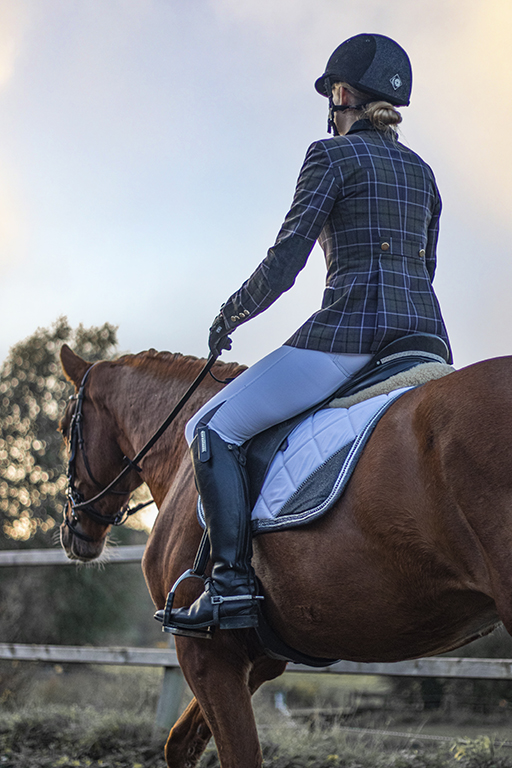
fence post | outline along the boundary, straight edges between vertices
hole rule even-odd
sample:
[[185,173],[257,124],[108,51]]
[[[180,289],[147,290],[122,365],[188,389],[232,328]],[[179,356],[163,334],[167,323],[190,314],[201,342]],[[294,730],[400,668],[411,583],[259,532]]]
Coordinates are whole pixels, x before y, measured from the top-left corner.
[[[169,731],[177,720],[180,714],[180,707],[185,687],[185,682],[183,674],[179,667],[164,667],[164,672],[161,692],[157,707],[154,731],[157,733],[162,729]],[[174,638],[170,638],[170,647],[174,649]]]
[[161,693],[158,703],[157,708],[155,724],[155,730],[165,729],[169,731],[179,717],[180,711],[180,706],[185,684],[182,672],[179,667],[165,667]]

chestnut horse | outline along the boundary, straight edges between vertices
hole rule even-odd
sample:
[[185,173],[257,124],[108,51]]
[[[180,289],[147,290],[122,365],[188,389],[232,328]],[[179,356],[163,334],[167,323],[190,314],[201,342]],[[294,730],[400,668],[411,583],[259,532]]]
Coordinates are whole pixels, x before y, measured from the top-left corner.
[[[312,656],[368,662],[390,662],[446,652],[490,631],[501,620],[512,634],[512,357],[481,362],[410,391],[391,406],[377,426],[344,495],[324,517],[304,527],[264,534],[255,538],[253,563],[264,588],[266,613],[275,629],[290,646]],[[194,767],[213,733],[223,768],[258,768],[262,761],[250,696],[262,683],[283,673],[286,663],[265,656],[252,630],[216,631],[212,640],[176,637],[176,647],[181,667],[195,697],[171,731],[165,750],[168,767]],[[205,361],[183,355],[151,351],[96,364],[87,378],[83,403],[83,450],[78,449],[74,463],[74,485],[86,500],[92,498],[120,472],[124,455],[133,459],[200,371]],[[206,378],[169,429],[143,460],[140,475],[134,469],[123,484],[121,497],[109,495],[95,505],[101,513],[111,517],[143,480],[148,484],[160,512],[144,553],[143,571],[156,608],[163,608],[170,585],[192,564],[202,533],[196,518],[196,494],[184,431],[185,422],[221,386]],[[64,524],[61,529],[62,543],[69,557],[87,562],[101,555],[110,527],[77,511],[74,531],[87,537],[85,541]],[[90,365],[64,345],[61,355],[64,371],[77,389]],[[203,587],[198,579],[187,579],[178,589],[175,606],[191,604]],[[243,370],[235,364],[216,363],[214,370],[222,379]],[[71,418],[76,404],[71,400],[61,426],[68,442]]]

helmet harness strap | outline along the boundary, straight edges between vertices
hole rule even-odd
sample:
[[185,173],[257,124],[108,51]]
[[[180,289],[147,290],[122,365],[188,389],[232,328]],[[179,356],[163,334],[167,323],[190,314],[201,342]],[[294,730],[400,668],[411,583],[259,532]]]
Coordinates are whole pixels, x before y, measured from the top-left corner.
[[339,111],[342,112],[349,110],[355,110],[359,111],[364,109],[370,102],[366,102],[358,105],[334,105],[332,93],[329,97],[329,106],[327,130],[329,134],[331,133],[335,136],[340,135],[335,122],[335,112]]

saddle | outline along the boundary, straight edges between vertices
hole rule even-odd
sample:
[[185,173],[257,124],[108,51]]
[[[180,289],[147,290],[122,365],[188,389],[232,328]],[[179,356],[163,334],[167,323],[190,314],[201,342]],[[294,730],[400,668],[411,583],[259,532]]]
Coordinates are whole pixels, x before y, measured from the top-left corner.
[[332,400],[352,395],[371,387],[391,377],[422,364],[435,362],[446,364],[450,359],[450,352],[445,342],[439,337],[427,334],[413,334],[394,341],[377,353],[359,373],[348,381],[327,399],[311,408],[256,435],[243,445],[249,486],[249,497],[251,510],[256,503],[268,470],[276,454],[285,447],[289,435],[306,417],[326,407]]

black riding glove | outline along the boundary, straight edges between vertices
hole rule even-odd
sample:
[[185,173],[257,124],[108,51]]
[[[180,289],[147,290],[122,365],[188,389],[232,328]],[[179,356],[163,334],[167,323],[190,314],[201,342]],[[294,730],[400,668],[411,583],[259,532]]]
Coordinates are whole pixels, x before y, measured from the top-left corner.
[[208,342],[211,353],[217,357],[221,355],[222,350],[230,350],[232,346],[232,341],[228,334],[230,333],[230,329],[227,328],[222,314],[218,314],[209,330],[209,340]]

